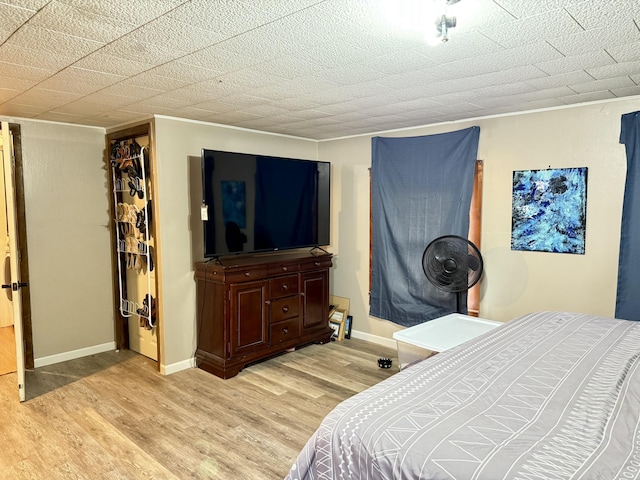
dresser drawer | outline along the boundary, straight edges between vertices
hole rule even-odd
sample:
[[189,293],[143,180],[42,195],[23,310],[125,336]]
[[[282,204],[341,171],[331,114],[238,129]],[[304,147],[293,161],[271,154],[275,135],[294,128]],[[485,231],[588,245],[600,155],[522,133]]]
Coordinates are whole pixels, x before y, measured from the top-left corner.
[[231,271],[226,271],[224,280],[229,283],[233,283],[240,282],[257,280],[265,278],[267,275],[267,268],[247,268],[245,269],[235,269]]
[[298,318],[299,312],[300,297],[297,295],[295,296],[283,298],[271,301],[271,323],[279,322],[293,317]]
[[271,345],[276,345],[291,339],[295,339],[299,334],[299,321],[297,317],[276,323],[271,325]]
[[270,290],[270,298],[275,299],[286,296],[297,295],[299,291],[298,274],[289,275],[273,278],[269,280]]
[[305,262],[300,264],[300,271],[304,271],[323,268],[331,268],[332,264],[331,258],[319,258],[314,260]]
[[299,272],[299,264],[275,264],[273,265],[269,265],[268,270],[269,275],[276,275],[290,273]]

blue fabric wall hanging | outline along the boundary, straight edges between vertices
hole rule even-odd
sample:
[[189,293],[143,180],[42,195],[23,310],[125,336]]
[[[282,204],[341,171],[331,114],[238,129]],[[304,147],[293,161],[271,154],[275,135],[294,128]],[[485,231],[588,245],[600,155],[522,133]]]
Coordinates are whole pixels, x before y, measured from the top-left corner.
[[469,226],[469,211],[472,192],[480,129],[476,126],[467,129],[441,134],[415,137],[395,138],[376,137],[372,139],[372,218],[373,224],[372,285],[370,300],[370,315],[405,326],[411,326],[456,311],[456,295],[438,289],[429,282],[424,274],[421,261],[424,250],[431,241],[442,235],[458,235],[467,238]]
[[640,320],[640,260],[640,174],[639,170],[640,162],[640,111],[622,115],[620,140],[625,146],[627,161],[627,172],[624,197],[620,244],[618,280],[615,317],[630,320]]

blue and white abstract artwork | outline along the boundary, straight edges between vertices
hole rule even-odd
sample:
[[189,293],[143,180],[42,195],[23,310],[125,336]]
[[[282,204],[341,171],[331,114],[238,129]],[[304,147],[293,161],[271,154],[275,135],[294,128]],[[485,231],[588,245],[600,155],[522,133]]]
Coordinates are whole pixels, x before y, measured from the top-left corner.
[[585,254],[587,179],[587,167],[554,169],[513,171],[512,222],[511,249],[522,251],[535,251],[559,253]]

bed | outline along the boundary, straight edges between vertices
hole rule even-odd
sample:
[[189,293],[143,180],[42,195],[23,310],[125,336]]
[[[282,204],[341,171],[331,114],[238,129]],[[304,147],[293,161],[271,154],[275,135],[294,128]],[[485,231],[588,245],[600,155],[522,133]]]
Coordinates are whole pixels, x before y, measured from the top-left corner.
[[635,322],[567,312],[538,312],[509,322],[476,339],[408,367],[386,380],[341,403],[326,417],[300,453],[286,480],[454,479],[458,480],[609,479],[640,478],[640,374],[637,367],[640,350],[640,322]]

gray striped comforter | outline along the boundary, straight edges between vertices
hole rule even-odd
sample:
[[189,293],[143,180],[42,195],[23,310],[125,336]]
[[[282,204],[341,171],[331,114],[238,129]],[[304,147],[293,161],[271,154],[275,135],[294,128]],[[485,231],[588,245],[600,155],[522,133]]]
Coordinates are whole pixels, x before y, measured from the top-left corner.
[[637,367],[640,350],[640,323],[566,312],[542,312],[528,315],[508,323],[472,341],[407,368],[385,381],[343,402],[328,415],[300,453],[286,480],[343,479],[415,479],[496,480],[571,479],[598,480],[640,478],[640,374]]

